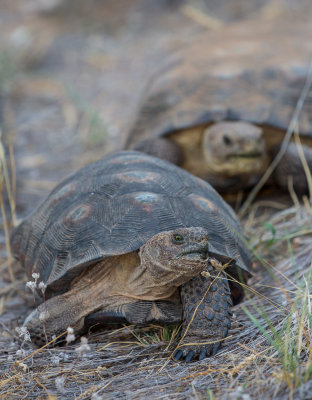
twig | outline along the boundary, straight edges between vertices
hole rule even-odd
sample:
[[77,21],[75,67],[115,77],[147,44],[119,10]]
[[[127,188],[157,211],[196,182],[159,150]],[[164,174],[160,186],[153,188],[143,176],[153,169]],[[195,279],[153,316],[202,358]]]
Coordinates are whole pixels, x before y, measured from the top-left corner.
[[207,14],[194,7],[189,5],[184,5],[186,6],[181,7],[181,11],[183,14],[197,23],[202,26],[209,29],[217,29],[223,26],[222,22],[218,19]]
[[3,220],[3,225],[5,236],[5,242],[9,267],[9,269],[10,279],[13,284],[15,280],[15,277],[13,269],[13,258],[11,252],[9,234],[8,224],[4,205],[4,201],[2,191],[2,182],[0,182],[0,204],[1,212]]
[[312,202],[312,177],[310,169],[304,154],[298,130],[298,126],[296,126],[294,138],[302,165],[306,176],[309,192],[310,202]]
[[10,160],[11,174],[12,194],[11,213],[11,217],[13,225],[14,227],[16,224],[16,169],[15,164],[14,149],[12,144],[10,144],[9,147],[9,154]]

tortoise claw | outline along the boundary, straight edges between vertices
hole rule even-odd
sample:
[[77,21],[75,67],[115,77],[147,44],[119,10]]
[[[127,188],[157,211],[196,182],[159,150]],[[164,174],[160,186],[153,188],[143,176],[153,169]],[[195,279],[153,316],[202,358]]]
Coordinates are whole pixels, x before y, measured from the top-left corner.
[[206,358],[207,354],[207,350],[205,348],[201,350],[199,356],[199,361],[204,360],[202,359]]
[[183,350],[179,349],[174,353],[173,358],[175,361],[179,361],[183,355],[184,354]]
[[193,360],[197,359],[200,361],[207,357],[208,356],[210,352],[208,348],[201,348],[203,349],[194,348],[194,351],[193,349],[185,350],[180,349],[176,350],[173,356],[174,361],[179,361],[183,359],[185,357],[184,361],[187,363],[191,362]]
[[190,351],[188,352],[186,357],[185,360],[187,363],[191,361],[195,354],[196,353],[192,350],[188,350]]
[[218,342],[213,345],[211,355],[214,356],[217,352],[219,349],[221,344],[222,343]]

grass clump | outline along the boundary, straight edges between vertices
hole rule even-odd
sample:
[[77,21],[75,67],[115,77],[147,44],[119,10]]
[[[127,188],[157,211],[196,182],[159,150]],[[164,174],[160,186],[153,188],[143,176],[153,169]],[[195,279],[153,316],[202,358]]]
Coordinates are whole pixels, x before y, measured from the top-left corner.
[[180,330],[180,325],[175,324],[171,325],[166,325],[162,326],[153,324],[143,328],[129,327],[130,333],[136,338],[138,343],[142,345],[142,347],[147,347],[154,344],[169,343],[167,347],[168,349],[173,342],[174,342],[177,337]]
[[15,77],[20,70],[21,66],[17,61],[13,53],[7,50],[0,50],[0,95],[4,96],[3,95],[9,92],[10,89]]
[[82,139],[84,144],[87,149],[93,149],[99,146],[103,146],[106,142],[108,133],[107,127],[105,123],[101,117],[99,112],[83,98],[83,96],[79,93],[72,87],[66,84],[65,89],[67,94],[69,98],[73,103],[78,111],[82,115],[79,119],[77,130],[79,134]]
[[[254,246],[256,257],[265,268],[271,278],[271,283],[265,287],[271,292],[269,296],[271,304],[275,309],[274,313],[263,301],[263,296],[249,306],[241,307],[252,323],[264,337],[269,346],[264,350],[272,367],[271,375],[276,385],[276,393],[280,386],[287,385],[290,400],[294,390],[312,379],[312,333],[311,329],[312,319],[311,299],[312,277],[312,268],[311,257],[307,256],[309,252],[307,248],[301,258],[296,257],[296,248],[309,240],[312,230],[311,207],[305,211],[305,218],[303,222],[302,209],[297,211],[293,207],[292,212],[295,218],[289,218],[292,213],[289,209],[275,215],[270,222],[262,223],[264,230],[259,243]],[[276,262],[285,268],[276,267]],[[302,223],[293,223],[296,219]],[[270,257],[270,262],[264,261]]]
[[311,360],[312,356],[311,347],[312,342],[311,331],[312,314],[311,313],[311,298],[309,294],[309,286],[311,283],[311,273],[308,281],[304,279],[303,285],[299,288],[294,300],[289,300],[289,314],[285,316],[277,326],[273,324],[267,312],[263,309],[255,308],[256,314],[261,314],[267,323],[267,327],[263,327],[263,322],[252,312],[246,307],[243,308],[250,319],[265,337],[270,345],[268,351],[273,363],[279,365],[274,373],[277,379],[286,383],[291,392],[298,387],[312,378],[312,365]]

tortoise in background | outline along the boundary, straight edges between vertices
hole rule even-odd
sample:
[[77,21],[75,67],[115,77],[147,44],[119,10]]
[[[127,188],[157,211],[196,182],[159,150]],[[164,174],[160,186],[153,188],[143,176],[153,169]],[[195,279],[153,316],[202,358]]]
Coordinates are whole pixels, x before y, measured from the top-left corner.
[[[80,170],[57,186],[39,208],[13,231],[11,240],[13,252],[23,265],[29,278],[37,272],[46,286],[43,302],[26,318],[25,323],[36,343],[42,346],[53,334],[58,335],[70,326],[79,334],[92,325],[116,322],[143,325],[151,322],[172,323],[183,321],[182,334],[184,345],[174,353],[176,359],[185,357],[188,362],[194,357],[203,358],[210,354],[215,354],[230,328],[232,299],[236,304],[243,296],[241,285],[223,278],[231,275],[235,281],[241,276],[247,279],[250,260],[250,254],[243,240],[240,226],[233,211],[209,184],[168,162],[137,152],[130,151],[113,154]],[[186,342],[197,343],[187,347]],[[225,272],[223,264],[228,265]]]
[[[255,20],[243,22],[212,32],[205,33],[193,40],[191,44],[178,53],[171,63],[161,70],[158,76],[151,84],[126,144],[127,148],[142,151],[168,160],[209,182],[219,191],[235,190],[253,185],[263,173],[279,148],[296,106],[306,80],[312,53],[312,26],[311,22],[282,20],[274,21]],[[300,193],[307,191],[307,183],[295,143],[290,143],[286,153],[276,170],[274,178],[282,188],[287,188],[287,175],[296,176],[294,187]],[[312,98],[310,90],[299,118],[299,130],[305,156],[312,169]]]

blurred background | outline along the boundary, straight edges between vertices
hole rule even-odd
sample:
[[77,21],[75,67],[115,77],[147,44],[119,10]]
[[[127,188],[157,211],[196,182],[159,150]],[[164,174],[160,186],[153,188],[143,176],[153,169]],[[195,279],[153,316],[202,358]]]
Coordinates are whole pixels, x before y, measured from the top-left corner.
[[187,43],[193,41],[200,32],[223,29],[226,25],[239,23],[247,19],[270,19],[275,22],[280,18],[311,18],[311,0],[292,1],[288,0],[183,0],[28,0],[2,0],[0,6],[0,107],[1,139],[7,154],[11,151],[10,164],[16,168],[17,208],[19,218],[31,211],[59,180],[76,169],[122,147],[148,83],[161,71],[161,65],[170,59],[171,55]]

